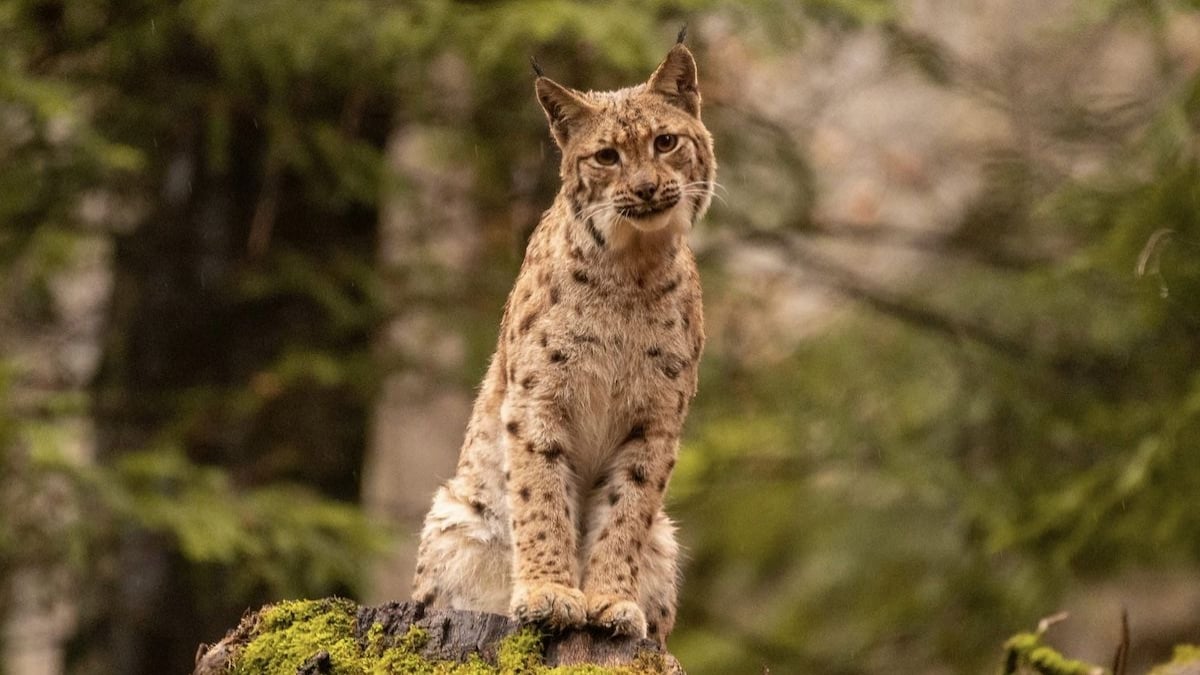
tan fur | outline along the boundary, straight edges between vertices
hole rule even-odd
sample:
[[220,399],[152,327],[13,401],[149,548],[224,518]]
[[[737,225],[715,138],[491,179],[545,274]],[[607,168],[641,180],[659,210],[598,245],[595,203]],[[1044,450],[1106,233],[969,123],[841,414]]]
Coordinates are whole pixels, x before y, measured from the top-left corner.
[[414,598],[438,606],[512,613],[516,618],[557,628],[593,624],[624,634],[665,640],[674,624],[678,567],[673,525],[662,510],[663,497],[676,457],[682,424],[697,384],[697,367],[704,340],[699,277],[685,235],[709,205],[715,169],[711,137],[701,122],[694,59],[679,43],[647,83],[615,92],[577,92],[539,76],[535,87],[562,155],[560,192],[531,237],[523,266],[507,302],[497,349],[476,402],[455,476],[439,489],[425,523],[418,558]]

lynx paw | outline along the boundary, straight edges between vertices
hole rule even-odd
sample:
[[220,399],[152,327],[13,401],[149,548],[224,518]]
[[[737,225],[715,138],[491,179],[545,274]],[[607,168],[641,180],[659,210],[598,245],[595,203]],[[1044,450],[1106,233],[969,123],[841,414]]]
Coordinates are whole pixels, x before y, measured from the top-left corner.
[[601,595],[588,597],[588,623],[610,630],[616,635],[626,635],[638,638],[645,638],[647,634],[647,622],[644,612],[637,604],[632,601],[615,596]]
[[556,629],[579,627],[585,622],[585,598],[582,592],[577,589],[557,583],[542,583],[524,584],[518,583],[514,592],[510,606],[512,615],[521,623],[541,623]]

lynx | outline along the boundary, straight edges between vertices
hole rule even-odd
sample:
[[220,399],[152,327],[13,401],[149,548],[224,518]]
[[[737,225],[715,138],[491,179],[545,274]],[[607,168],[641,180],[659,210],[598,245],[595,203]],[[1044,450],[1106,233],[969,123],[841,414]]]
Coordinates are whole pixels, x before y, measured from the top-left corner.
[[699,276],[685,235],[710,206],[715,170],[711,136],[701,121],[696,63],[681,38],[646,83],[612,92],[579,92],[547,79],[535,63],[535,91],[561,155],[561,188],[530,238],[523,265],[505,306],[497,348],[475,403],[455,475],[438,490],[424,525],[416,568],[414,599],[434,605],[510,614],[518,620],[560,629],[590,624],[619,634],[665,641],[675,622],[678,567],[674,526],[663,511],[664,494],[676,460],[681,429],[697,384],[697,368],[704,341]]

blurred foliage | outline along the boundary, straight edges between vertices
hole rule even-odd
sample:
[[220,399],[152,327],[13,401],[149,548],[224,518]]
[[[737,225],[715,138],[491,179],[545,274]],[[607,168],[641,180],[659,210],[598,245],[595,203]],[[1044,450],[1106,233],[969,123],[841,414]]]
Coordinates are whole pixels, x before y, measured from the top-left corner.
[[1016,634],[1005,643],[1005,657],[1001,675],[1015,675],[1023,673],[1034,673],[1040,675],[1101,675],[1106,672],[1103,668],[1079,661],[1067,658],[1043,643],[1044,627],[1035,632]]
[[116,537],[120,531],[133,528],[172,539],[183,557],[194,563],[226,566],[233,571],[229,592],[238,595],[263,587],[272,596],[287,594],[318,595],[331,589],[358,585],[362,558],[382,550],[382,533],[368,525],[355,506],[323,500],[306,488],[281,484],[245,491],[236,491],[223,471],[191,465],[178,450],[156,449],[122,455],[112,466],[79,468],[59,463],[56,467],[78,483],[77,492],[90,513],[107,515],[111,522],[90,516],[83,525],[100,530],[101,536]]
[[[108,466],[81,465],[60,455],[56,427],[26,428],[30,449],[25,466],[7,468],[21,472],[20,485],[7,485],[4,496],[9,506],[4,535],[0,540],[0,569],[11,571],[18,566],[60,559],[96,582],[112,582],[101,572],[113,565],[120,539],[133,531],[157,536],[193,564],[227,567],[232,573],[226,591],[236,598],[265,590],[269,595],[326,593],[331,588],[353,588],[360,582],[361,559],[380,551],[384,540],[379,528],[369,525],[356,507],[321,498],[306,488],[278,483],[258,489],[238,490],[221,469],[193,465],[177,450],[160,448],[123,454]],[[44,509],[34,513],[28,505],[37,504]]]
[[[9,0],[0,11],[0,303],[18,310],[0,325],[54,325],[51,278],[69,262],[77,238],[101,232],[116,241],[114,290],[100,373],[79,410],[96,418],[102,445],[95,467],[65,462],[54,434],[55,405],[34,414],[0,409],[0,570],[53,559],[92,567],[106,580],[89,594],[78,654],[122,636],[145,672],[179,671],[199,640],[221,633],[245,605],[271,598],[352,590],[380,537],[354,510],[371,409],[383,371],[408,364],[410,354],[381,354],[374,337],[387,315],[431,307],[472,343],[463,382],[477,382],[531,221],[511,204],[544,208],[557,186],[555,154],[530,94],[529,54],[562,81],[604,89],[644,78],[683,21],[713,14],[780,52],[801,42],[813,20],[840,32],[881,31],[893,56],[945,87],[960,87],[962,72],[935,41],[904,26],[890,0],[577,2],[316,1]],[[1014,151],[989,157],[982,195],[939,249],[945,259],[899,290],[873,288],[811,250],[816,179],[792,128],[725,100],[704,113],[717,138],[728,202],[716,204],[706,227],[778,248],[852,302],[842,319],[773,360],[753,362],[713,341],[671,497],[691,557],[673,650],[693,672],[742,672],[766,663],[775,672],[860,673],[990,669],[1012,627],[1031,624],[1077,584],[1138,566],[1195,568],[1200,562],[1197,441],[1200,433],[1200,77],[1152,101],[1154,117],[1129,133],[1113,133],[1099,176],[1048,181],[1036,158]],[[449,161],[470,164],[486,262],[469,279],[450,284],[426,261],[386,270],[377,259],[381,194],[415,190],[386,165],[390,133],[410,126],[431,130]],[[122,567],[157,560],[158,609],[192,621],[124,618],[111,609]],[[1093,21],[1130,15],[1160,26],[1169,3],[1094,2],[1084,8]],[[706,291],[714,303],[729,302],[721,251],[704,251]],[[1050,132],[1064,139],[1095,136],[1107,126],[1068,110]],[[6,389],[21,387],[21,374],[5,366]]]
[[[1111,165],[1098,176],[1052,186],[1042,197],[1005,208],[1011,226],[947,244],[976,252],[979,262],[946,261],[896,297],[845,282],[854,278],[788,238],[773,236],[805,261],[828,264],[836,287],[865,309],[802,344],[787,360],[749,367],[709,351],[690,434],[672,491],[693,558],[687,579],[706,593],[684,595],[684,627],[674,644],[677,653],[719,673],[758,660],[775,667],[825,673],[918,672],[933,663],[953,663],[974,673],[988,666],[1002,626],[1020,625],[1052,610],[1069,588],[1140,566],[1193,569],[1200,563],[1200,521],[1193,506],[1200,482],[1196,440],[1200,434],[1200,155],[1200,78],[1193,77],[1166,96],[1154,118],[1111,150]],[[1035,253],[1041,232],[1070,241],[1065,253],[1011,265],[988,249],[1021,243]],[[1000,173],[984,190],[990,200],[1024,188]],[[755,215],[734,214],[733,220],[769,230],[808,224],[757,223]]]

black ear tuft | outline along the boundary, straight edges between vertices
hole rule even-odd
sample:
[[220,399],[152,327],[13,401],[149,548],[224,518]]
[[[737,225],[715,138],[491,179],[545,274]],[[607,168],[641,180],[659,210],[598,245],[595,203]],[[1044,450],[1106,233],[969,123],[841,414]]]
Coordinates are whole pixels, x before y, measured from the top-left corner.
[[544,71],[538,63],[533,55],[530,55],[529,60],[536,77],[544,77]]
[[677,35],[677,40],[676,44],[683,44],[687,37],[687,23],[684,23],[681,27]]

